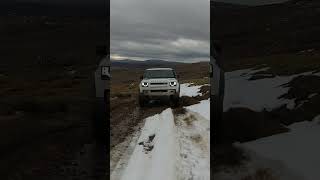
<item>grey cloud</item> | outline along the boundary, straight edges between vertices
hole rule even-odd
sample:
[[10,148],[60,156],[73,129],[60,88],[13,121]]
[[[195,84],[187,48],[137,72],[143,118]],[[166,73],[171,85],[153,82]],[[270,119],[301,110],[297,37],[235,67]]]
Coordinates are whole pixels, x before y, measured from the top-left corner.
[[209,55],[210,19],[210,11],[209,0],[122,0],[111,0],[111,54],[116,54],[125,57],[138,57],[141,59],[158,59],[191,61],[204,60],[208,60]]

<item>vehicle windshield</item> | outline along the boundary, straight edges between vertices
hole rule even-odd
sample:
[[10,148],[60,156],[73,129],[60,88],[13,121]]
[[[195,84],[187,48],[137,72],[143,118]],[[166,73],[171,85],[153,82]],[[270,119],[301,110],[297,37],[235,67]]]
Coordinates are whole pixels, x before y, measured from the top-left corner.
[[175,74],[173,70],[146,70],[144,74],[144,78],[150,79],[151,78],[175,78]]

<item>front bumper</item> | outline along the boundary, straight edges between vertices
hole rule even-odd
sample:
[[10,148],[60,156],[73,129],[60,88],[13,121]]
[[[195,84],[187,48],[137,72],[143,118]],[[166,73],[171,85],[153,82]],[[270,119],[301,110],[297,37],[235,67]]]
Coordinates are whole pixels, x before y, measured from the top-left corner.
[[145,96],[153,97],[162,96],[173,96],[178,94],[178,92],[174,89],[163,89],[159,90],[154,89],[150,90],[142,90],[141,94]]
[[155,88],[151,89],[141,89],[140,92],[140,97],[141,95],[144,99],[153,100],[162,100],[166,99],[179,98],[179,90],[178,88],[172,89],[174,88],[169,89],[161,88]]

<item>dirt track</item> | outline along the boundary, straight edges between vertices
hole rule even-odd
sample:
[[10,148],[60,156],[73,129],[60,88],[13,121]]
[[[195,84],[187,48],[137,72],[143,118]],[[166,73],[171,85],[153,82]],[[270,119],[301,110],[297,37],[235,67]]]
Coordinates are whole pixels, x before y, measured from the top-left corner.
[[[110,145],[111,149],[116,145],[124,141],[126,137],[131,135],[134,131],[134,128],[145,119],[145,118],[161,112],[166,108],[171,107],[165,102],[158,102],[150,104],[144,108],[140,108],[138,103],[138,99],[132,95],[128,97],[119,97],[111,99],[111,106],[110,110],[111,114],[110,120],[111,140]],[[209,98],[209,86],[203,86],[200,91],[204,94],[203,96],[189,97],[185,96],[181,97],[179,106],[173,109],[175,111],[181,111],[182,106],[189,106],[197,103],[202,100]]]

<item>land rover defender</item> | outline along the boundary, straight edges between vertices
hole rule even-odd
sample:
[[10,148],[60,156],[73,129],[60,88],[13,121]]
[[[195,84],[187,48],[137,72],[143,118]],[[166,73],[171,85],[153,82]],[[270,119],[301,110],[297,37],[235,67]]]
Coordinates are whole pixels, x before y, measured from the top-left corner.
[[141,81],[139,87],[139,103],[141,107],[145,106],[149,101],[150,100],[165,98],[170,100],[174,105],[175,106],[177,106],[179,102],[180,90],[180,85],[178,81],[178,77],[174,69],[170,68],[151,68],[145,70],[143,76],[141,76]]

